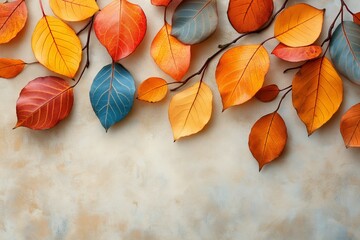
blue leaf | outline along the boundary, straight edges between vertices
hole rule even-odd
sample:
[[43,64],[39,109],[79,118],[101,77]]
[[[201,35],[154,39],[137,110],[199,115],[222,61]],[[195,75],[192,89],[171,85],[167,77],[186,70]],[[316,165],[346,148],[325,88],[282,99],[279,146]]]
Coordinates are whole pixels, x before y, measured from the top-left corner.
[[96,76],[90,90],[90,99],[93,109],[106,131],[113,125],[127,116],[133,106],[135,90],[135,85],[134,80],[130,73],[121,65],[117,63],[115,63],[104,66]]
[[171,35],[175,37],[182,42],[186,44],[194,44],[199,43],[203,41],[209,37],[216,29],[218,23],[218,19],[217,10],[216,0],[183,0],[180,4],[176,9],[173,16],[172,23],[172,28]]
[[334,64],[336,69],[343,75],[349,79],[357,84],[360,84],[360,26],[352,22],[348,21],[344,21],[342,25],[341,22],[337,27],[332,37],[330,45],[330,50],[331,58]]

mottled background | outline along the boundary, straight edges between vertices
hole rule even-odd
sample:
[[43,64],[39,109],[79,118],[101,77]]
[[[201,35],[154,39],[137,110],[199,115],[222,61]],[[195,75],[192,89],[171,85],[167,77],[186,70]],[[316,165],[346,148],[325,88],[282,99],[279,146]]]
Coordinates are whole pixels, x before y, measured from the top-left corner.
[[[214,78],[214,74],[217,60],[212,63],[205,79],[214,92],[215,103],[212,120],[203,132],[195,136],[173,143],[171,130],[167,118],[168,101],[155,105],[148,104],[136,101],[132,112],[126,119],[105,133],[91,108],[88,94],[91,83],[96,73],[106,64],[111,62],[105,50],[96,39],[91,40],[91,67],[75,90],[75,104],[71,116],[52,130],[34,131],[23,128],[12,130],[16,122],[15,106],[19,92],[28,82],[36,77],[51,74],[39,66],[29,66],[18,78],[11,80],[0,79],[0,224],[0,239],[8,240],[27,239],[31,240],[48,239],[62,240],[79,239],[95,240],[104,239],[141,240],[192,240],[197,239],[220,240],[247,239],[320,239],[335,240],[360,239],[360,149],[345,149],[339,130],[340,116],[352,105],[359,102],[360,88],[344,79],[345,100],[340,110],[331,121],[309,138],[304,127],[291,105],[291,96],[287,97],[280,111],[288,125],[289,139],[285,153],[279,160],[265,167],[261,173],[247,146],[248,134],[252,125],[259,117],[274,110],[278,101],[268,104],[253,101],[221,113],[221,103]],[[142,6],[148,17],[148,30],[145,38],[136,53],[120,62],[133,73],[137,84],[151,76],[165,76],[157,67],[150,56],[149,49],[152,40],[162,25],[162,8],[156,8],[150,5],[150,0],[132,0]],[[193,60],[190,72],[196,71],[219,43],[225,43],[237,36],[226,18],[227,1],[219,0],[220,27],[212,37],[202,44],[193,47]],[[41,15],[37,1],[27,1],[29,9],[29,21],[25,30],[10,44],[0,46],[0,57],[15,57],[30,62],[34,60],[30,45],[31,33]],[[275,82],[283,87],[288,86],[294,73],[282,74],[283,69],[291,66],[271,56],[272,65],[266,81]],[[306,0],[320,9],[326,7],[326,27],[331,22],[339,8],[340,0]],[[264,33],[246,38],[241,44],[258,43],[273,34],[270,29]],[[347,0],[354,10],[360,11],[358,0]],[[274,40],[265,45],[269,51],[277,44]],[[110,1],[101,0],[98,5],[104,6]],[[46,13],[52,14],[46,2]],[[283,1],[275,1],[278,8]],[[290,0],[290,5],[300,1]]]

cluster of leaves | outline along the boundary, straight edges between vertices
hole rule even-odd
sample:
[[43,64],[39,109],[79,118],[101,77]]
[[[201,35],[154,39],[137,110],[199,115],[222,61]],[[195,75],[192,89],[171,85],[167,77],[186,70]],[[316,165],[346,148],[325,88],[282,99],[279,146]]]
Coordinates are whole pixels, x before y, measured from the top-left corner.
[[[288,0],[274,13],[274,0],[230,0],[227,15],[232,26],[240,35],[228,44],[220,45],[218,50],[208,58],[200,70],[183,80],[191,63],[191,46],[202,42],[212,35],[218,26],[218,13],[216,0],[184,0],[180,1],[162,0],[150,0],[153,5],[164,7],[164,24],[153,40],[150,50],[152,57],[159,68],[175,81],[170,82],[158,77],[151,77],[142,82],[138,88],[137,99],[153,103],[161,101],[166,97],[170,85],[177,85],[171,91],[177,91],[195,77],[201,76],[198,82],[173,96],[169,106],[169,118],[175,140],[197,133],[205,127],[212,115],[213,95],[212,91],[205,82],[204,76],[209,65],[217,56],[221,54],[216,70],[216,81],[222,101],[223,110],[245,103],[254,98],[264,102],[272,101],[284,90],[283,95],[276,110],[262,117],[253,125],[249,137],[249,148],[261,168],[281,155],[287,141],[287,130],[285,122],[278,112],[284,98],[291,92],[293,105],[307,129],[309,135],[325,124],[338,111],[343,99],[343,91],[342,80],[339,73],[356,84],[360,84],[360,13],[354,14],[342,0],[340,9],[328,31],[327,38],[319,45],[315,44],[322,31],[325,10],[318,9],[307,4],[301,3],[286,8]],[[131,111],[135,94],[135,84],[131,73],[118,62],[134,52],[145,36],[147,25],[147,19],[141,7],[126,0],[114,0],[100,11],[95,0],[49,0],[49,4],[56,17],[46,15],[39,0],[43,15],[33,31],[31,44],[36,60],[48,69],[60,75],[73,79],[79,75],[74,85],[70,85],[67,80],[53,76],[39,77],[29,82],[21,91],[16,107],[18,119],[16,127],[24,126],[33,129],[50,129],[70,114],[74,100],[73,90],[89,66],[89,45],[92,28],[100,42],[107,50],[113,62],[103,67],[95,77],[89,93],[93,110],[106,130],[124,118]],[[27,10],[25,0],[0,3],[0,44],[7,43],[17,35],[25,25],[27,18]],[[276,39],[279,43],[271,53],[285,61],[302,63],[294,77],[291,85],[281,90],[276,84],[263,85],[270,66],[270,56],[263,44]],[[346,147],[360,147],[360,103],[348,110],[341,120],[340,128]],[[0,78],[12,78],[18,75],[28,63],[21,60],[0,58]],[[258,44],[232,46],[245,36],[262,31],[271,26],[274,21],[273,35]],[[82,21],[89,18],[89,22],[76,34],[68,22]],[[172,14],[171,25],[166,21],[169,4],[178,4]],[[86,44],[82,45],[78,35],[87,29],[88,33]],[[353,21],[344,21],[345,10],[353,16]],[[83,53],[86,49],[86,62],[79,74]],[[329,50],[330,58],[326,57]]]

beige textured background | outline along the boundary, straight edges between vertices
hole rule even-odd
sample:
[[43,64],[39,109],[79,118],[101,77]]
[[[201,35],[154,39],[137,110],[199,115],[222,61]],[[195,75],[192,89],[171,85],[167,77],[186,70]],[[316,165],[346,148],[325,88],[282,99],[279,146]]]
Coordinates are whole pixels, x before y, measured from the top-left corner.
[[[52,130],[34,131],[23,128],[12,130],[16,122],[15,104],[20,90],[33,78],[52,74],[40,66],[29,66],[18,78],[11,80],[0,79],[0,215],[0,239],[9,240],[26,239],[33,240],[46,239],[67,240],[72,239],[177,240],[188,239],[228,240],[239,239],[360,239],[360,162],[358,149],[345,149],[339,130],[340,116],[352,105],[359,102],[360,88],[344,79],[345,100],[338,114],[323,128],[308,138],[305,129],[291,105],[291,96],[287,97],[280,111],[288,125],[289,141],[283,157],[272,164],[265,167],[261,173],[247,146],[248,134],[252,125],[259,117],[274,110],[278,102],[263,104],[254,100],[240,107],[232,108],[221,114],[221,103],[214,79],[215,68],[217,60],[212,63],[205,79],[214,92],[214,113],[210,123],[203,132],[193,137],[173,143],[171,130],[167,118],[168,100],[155,106],[136,101],[132,112],[126,119],[105,133],[91,108],[88,94],[93,78],[102,67],[111,62],[105,51],[93,35],[91,43],[91,67],[75,90],[75,103],[71,116]],[[156,8],[150,5],[150,0],[131,0],[142,6],[148,17],[148,29],[145,39],[135,53],[121,62],[133,74],[137,84],[151,76],[167,77],[159,70],[150,57],[149,45],[162,24],[162,8]],[[40,9],[37,1],[28,1],[29,19],[25,30],[10,44],[0,46],[0,57],[20,58],[30,62],[34,60],[30,45],[31,33],[40,17]],[[220,27],[209,40],[193,48],[192,66],[190,72],[197,70],[219,43],[225,43],[237,36],[226,18],[227,0],[219,0]],[[276,83],[284,87],[289,85],[294,73],[282,74],[283,69],[291,66],[271,57],[272,65],[266,81]],[[307,0],[306,2],[320,8],[327,8],[325,19],[327,27],[339,7],[339,0]],[[270,29],[264,33],[246,38],[241,44],[258,43],[273,34]],[[354,10],[360,11],[358,0],[347,0]],[[277,44],[274,40],[265,45],[269,51]],[[110,1],[101,0],[98,5],[104,6]],[[45,0],[46,12],[53,15]],[[275,1],[277,8],[283,1]],[[300,1],[290,0],[290,5]]]

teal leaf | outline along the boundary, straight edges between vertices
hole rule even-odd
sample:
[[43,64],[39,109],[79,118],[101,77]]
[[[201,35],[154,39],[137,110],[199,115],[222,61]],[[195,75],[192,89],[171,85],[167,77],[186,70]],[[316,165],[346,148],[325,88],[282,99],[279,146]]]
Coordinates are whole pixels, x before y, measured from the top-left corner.
[[360,26],[352,22],[348,21],[344,21],[342,24],[340,23],[333,34],[330,44],[330,52],[331,58],[334,64],[336,69],[343,75],[350,80],[357,84],[360,84]]
[[199,43],[203,41],[209,37],[216,29],[218,22],[218,18],[216,0],[183,0],[180,4],[176,9],[173,16],[172,23],[172,28],[171,35],[175,37],[179,40],[185,44],[194,44]]
[[104,66],[96,76],[90,90],[90,99],[93,109],[106,131],[113,125],[127,116],[133,106],[135,90],[135,85],[134,80],[130,73],[121,65],[118,62]]

